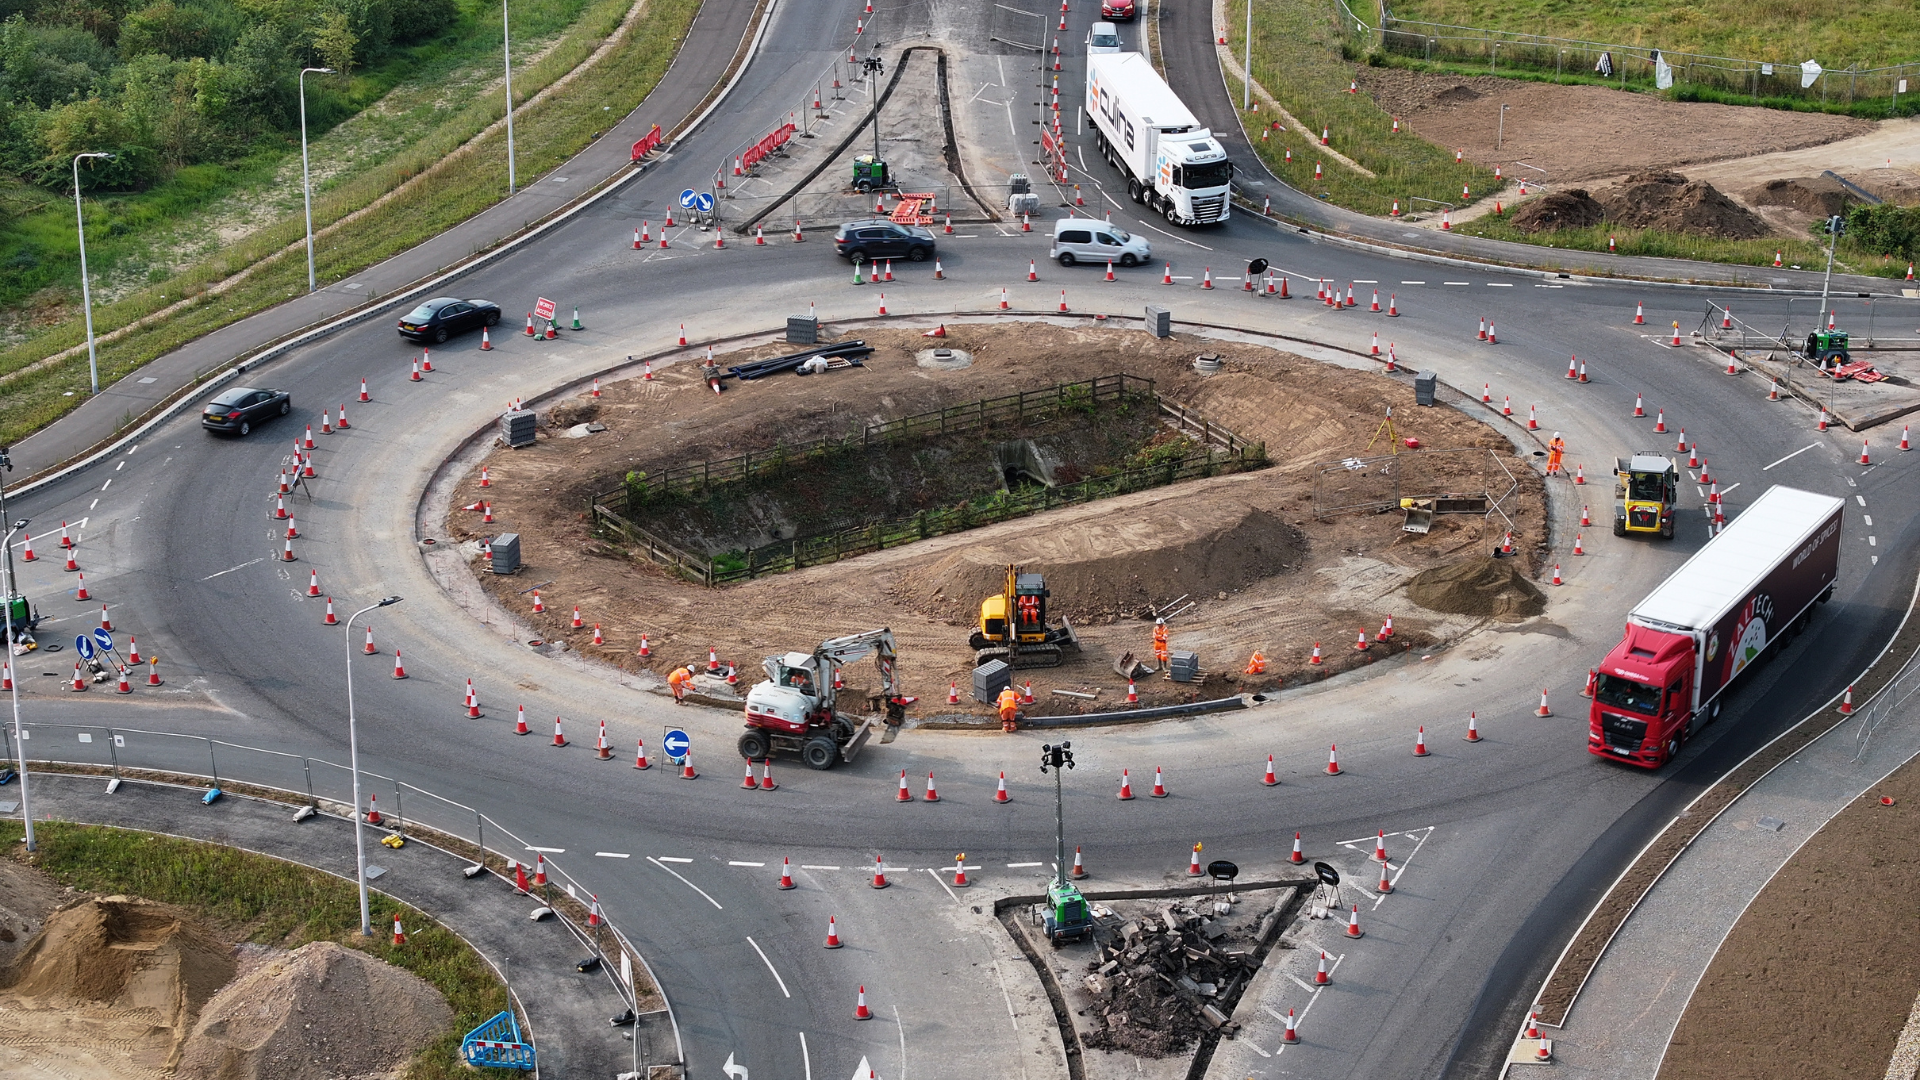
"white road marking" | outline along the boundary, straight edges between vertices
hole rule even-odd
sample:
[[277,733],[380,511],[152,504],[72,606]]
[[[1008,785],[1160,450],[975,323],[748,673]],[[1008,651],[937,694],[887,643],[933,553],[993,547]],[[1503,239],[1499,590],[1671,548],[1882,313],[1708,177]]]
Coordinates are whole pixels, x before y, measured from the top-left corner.
[[843,868],[839,866],[825,865],[802,864],[800,868],[804,870],[829,871],[838,871]]
[[[706,899],[718,910],[724,910],[723,906],[710,895],[686,878],[666,865],[659,859],[652,857],[648,857],[648,861],[652,862],[660,868],[683,882]],[[692,860],[677,860],[689,863]]]
[[1461,287],[1470,286],[1471,282],[1459,281],[1443,281],[1443,286],[1456,286]]
[[129,456],[138,451],[140,444],[134,444],[127,452]]
[[524,850],[540,853],[563,854],[566,849],[562,848],[529,846]]
[[1724,496],[1729,494],[1740,486],[1740,482],[1737,482],[1720,492]]
[[763,961],[776,980],[785,997],[792,997],[783,980],[765,953],[749,934],[746,939]]
[[1317,993],[1317,988],[1289,972],[1288,977],[1297,984],[1310,993]]
[[607,851],[596,851],[594,856],[609,858],[626,859],[631,857],[629,853],[623,853]]
[[1877,537],[1870,535],[1867,539],[1870,546],[1877,546]]
[[693,862],[692,858],[674,857],[659,857],[657,861],[681,864],[689,864]]
[[764,862],[740,861],[729,861],[728,865],[734,867],[745,867],[760,868],[766,865]]
[[127,462],[124,458],[123,460],[116,465],[115,473],[122,470]]
[[1045,864],[1041,862],[1021,862],[1006,864],[1008,869],[1021,869],[1039,867]]
[[933,869],[929,868],[926,871],[947,891],[956,904],[961,903],[957,895],[945,880],[940,877],[940,872]]
[[1211,251],[1216,249],[1166,231],[1144,221],[1137,221],[1138,225],[1152,230],[1171,239],[1205,250]]
[[1866,501],[1863,495],[1856,495],[1856,499],[1861,507],[1866,506]]
[[805,1080],[812,1080],[810,1056],[804,1031],[798,1033],[799,1035],[803,1057],[803,1063],[805,1067]]
[[1193,276],[1189,275],[1174,275],[1174,280],[1193,280]]
[[1353,284],[1367,284],[1371,285],[1380,283],[1374,279],[1354,279]]
[[1402,285],[1412,285],[1423,286],[1427,284],[1427,282],[1423,280],[1416,281],[1410,280],[1403,280],[1399,283]]
[[89,510],[96,508],[98,504],[99,500],[97,497],[91,501],[89,506]]
[[111,485],[113,478],[109,477],[103,484],[100,490],[103,492]]
[[[1389,883],[1395,885],[1410,863],[1412,858],[1424,844],[1425,840],[1430,837],[1436,827],[1428,827],[1424,830],[1419,830],[1422,834],[1411,851],[1402,860],[1398,869],[1394,869],[1389,879]],[[1379,894],[1376,898],[1373,906],[1375,911],[1389,894]],[[1388,868],[1392,870],[1392,864],[1388,863]]]
[[[1305,1020],[1307,1015],[1318,1000],[1318,993],[1312,987],[1308,987],[1310,994],[1307,1003],[1301,1010],[1295,1022],[1296,1033]],[[1344,953],[1333,957],[1328,970],[1330,978],[1344,959]],[[1275,1050],[1276,1056],[1284,1052],[1288,1047],[1285,1043]],[[1305,985],[1300,979],[1294,978],[1296,982]]]
[[1494,282],[1487,283],[1487,287],[1514,287],[1512,283]]
[[896,1016],[896,1026],[898,1030],[901,1056],[901,1062],[899,1074],[899,1080],[906,1080],[907,1072],[907,1053],[905,1039],[905,1026],[896,1002],[894,1009]]
[[[1820,446],[1818,442],[1808,445],[1787,455],[1764,467],[1762,471],[1766,471],[1800,454]],[[1862,499],[1862,505],[1864,505],[1864,499]]]
[[207,581],[255,564],[264,560],[264,556],[235,566],[200,579],[202,582]]
[[1868,527],[1871,527],[1873,523],[1870,515],[1863,515],[1863,524]]

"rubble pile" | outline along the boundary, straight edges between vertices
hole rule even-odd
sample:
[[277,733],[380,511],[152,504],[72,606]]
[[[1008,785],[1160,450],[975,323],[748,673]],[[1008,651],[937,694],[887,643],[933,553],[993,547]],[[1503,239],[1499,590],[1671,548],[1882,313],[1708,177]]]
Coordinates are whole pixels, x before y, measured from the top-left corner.
[[1156,1058],[1186,1051],[1202,1034],[1215,1029],[1230,1037],[1239,1026],[1230,1021],[1231,1003],[1257,966],[1251,943],[1234,944],[1235,934],[1224,925],[1178,904],[1163,904],[1156,916],[1135,919],[1096,931],[1097,958],[1089,962],[1084,985],[1094,1000],[1096,1030],[1083,1040],[1088,1047]]

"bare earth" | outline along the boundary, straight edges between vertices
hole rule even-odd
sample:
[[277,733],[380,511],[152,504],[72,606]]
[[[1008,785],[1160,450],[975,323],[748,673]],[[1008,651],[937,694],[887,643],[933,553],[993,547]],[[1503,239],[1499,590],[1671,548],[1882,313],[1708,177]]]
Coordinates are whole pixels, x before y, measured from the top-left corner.
[[1757,897],[1723,943],[1682,1015],[1659,1073],[1661,1080],[1744,1078],[1752,1080],[1838,1080],[1889,1075],[1888,1062],[1920,988],[1920,925],[1912,917],[1914,893],[1920,886],[1920,763],[1910,762],[1848,806],[1797,852]]
[[[889,626],[900,641],[900,669],[909,692],[933,698],[922,713],[941,713],[948,681],[967,682],[973,656],[965,641],[981,597],[997,590],[1007,562],[1047,573],[1055,607],[1072,615],[1085,651],[1063,667],[1031,671],[1041,713],[1114,708],[1126,685],[1108,666],[1123,651],[1151,654],[1146,608],[1187,595],[1199,604],[1173,622],[1173,648],[1199,651],[1206,684],[1187,687],[1152,678],[1140,687],[1144,700],[1190,700],[1302,681],[1459,635],[1485,618],[1420,611],[1404,597],[1405,579],[1427,567],[1484,555],[1498,541],[1476,516],[1444,516],[1426,538],[1404,534],[1399,513],[1313,519],[1310,501],[1317,464],[1364,453],[1391,404],[1402,435],[1431,448],[1492,447],[1522,483],[1508,504],[1530,556],[1542,538],[1542,483],[1493,430],[1450,409],[1416,409],[1405,380],[1332,367],[1266,347],[1186,336],[1159,342],[1135,330],[1037,324],[952,326],[946,345],[973,353],[973,366],[958,371],[921,369],[912,354],[931,344],[910,329],[857,334],[878,350],[864,368],[804,377],[782,375],[711,394],[687,363],[658,369],[656,381],[604,385],[597,417],[609,430],[575,442],[543,429],[537,446],[489,456],[490,489],[468,476],[456,492],[455,507],[489,499],[498,522],[484,527],[478,514],[454,509],[448,535],[462,541],[509,530],[521,533],[526,569],[516,577],[479,576],[497,600],[548,638],[632,671],[706,659],[710,647],[739,666],[743,683],[758,681],[760,658],[852,631]],[[871,421],[1117,371],[1154,379],[1161,394],[1197,408],[1246,439],[1265,441],[1275,466],[1063,509],[823,566],[711,590],[685,582],[587,534],[587,492],[611,488],[625,470],[667,460],[721,457],[771,443],[771,431],[797,442],[854,416]],[[1396,637],[1363,653],[1351,647],[1361,628],[1371,637],[1392,614]],[[1189,365],[1200,351],[1221,354],[1227,371],[1202,379]],[[1048,697],[1054,687],[1101,690],[1093,704]],[[1271,661],[1263,677],[1240,674],[1256,647]],[[534,617],[526,591],[538,584],[549,611]],[[1480,480],[1477,466],[1448,480],[1467,491]],[[1329,663],[1310,668],[1306,658],[1318,640]],[[644,632],[655,652],[645,663],[634,654]],[[749,351],[756,358],[789,351],[776,344]],[[577,603],[587,626],[567,628]],[[608,643],[590,644],[596,622]]]

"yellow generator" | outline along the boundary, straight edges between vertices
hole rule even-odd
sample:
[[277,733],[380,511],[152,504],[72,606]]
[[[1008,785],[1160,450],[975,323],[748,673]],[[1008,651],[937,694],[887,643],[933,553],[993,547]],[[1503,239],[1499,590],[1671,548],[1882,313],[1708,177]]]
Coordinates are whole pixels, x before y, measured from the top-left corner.
[[1012,668],[1052,667],[1061,664],[1064,649],[1078,650],[1077,636],[1065,617],[1057,629],[1049,629],[1047,623],[1047,601],[1049,594],[1043,574],[1019,573],[1014,565],[1008,565],[1003,593],[985,598],[981,603],[979,621],[968,643],[976,652],[976,666],[995,660],[1005,661]]
[[1678,467],[1672,459],[1655,452],[1636,452],[1632,457],[1615,459],[1616,487],[1613,530],[1615,536],[1654,535],[1668,539],[1674,536],[1674,513],[1678,490]]

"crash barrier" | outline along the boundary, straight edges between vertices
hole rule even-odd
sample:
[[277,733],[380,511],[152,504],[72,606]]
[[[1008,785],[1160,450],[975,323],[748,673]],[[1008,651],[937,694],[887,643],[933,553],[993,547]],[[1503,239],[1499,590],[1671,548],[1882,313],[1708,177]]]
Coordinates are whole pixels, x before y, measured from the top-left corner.
[[1920,78],[1920,61],[1874,68],[1825,69],[1813,61],[1768,61],[1672,51],[1655,48],[1402,19],[1382,4],[1380,25],[1374,25],[1340,0],[1347,17],[1342,27],[1361,52],[1377,47],[1408,56],[1471,63],[1486,63],[1495,75],[1504,65],[1563,75],[1602,76],[1615,85],[1662,89],[1681,84],[1703,85],[1756,98],[1785,98],[1832,103],[1888,99],[1891,108],[1900,101],[1902,80]]
[[[825,439],[727,458],[672,466],[656,474],[631,474],[625,486],[590,497],[590,512],[595,527],[619,535],[650,560],[702,584],[714,585],[825,563],[1048,510],[1197,478],[1263,467],[1267,462],[1264,444],[1243,439],[1189,407],[1157,394],[1153,381],[1123,373],[972,402],[867,426],[859,436]],[[1074,483],[997,495],[981,503],[919,512],[908,518],[870,523],[711,557],[689,552],[630,521],[638,508],[664,499],[703,495],[717,486],[799,468],[810,468],[827,459],[876,445],[970,432],[1123,402],[1152,403],[1166,423],[1194,439],[1199,449],[1177,458]]]
[[1513,523],[1503,507],[1518,491],[1518,481],[1496,451],[1480,448],[1404,451],[1397,454],[1350,458],[1322,465],[1315,474],[1313,497],[1314,514],[1317,520],[1353,513],[1400,509],[1403,499],[1443,499],[1466,495],[1484,496],[1485,505],[1472,508],[1486,517],[1500,516],[1510,529]]
[[[355,814],[351,768],[318,757],[233,743],[209,736],[104,725],[48,724],[22,721],[18,743],[11,725],[0,726],[0,747],[7,762],[26,760],[28,772],[95,773],[109,779],[109,794],[124,780],[204,786],[187,797],[211,806],[225,794],[245,794],[287,803],[295,822],[319,811],[346,818]],[[362,795],[379,797],[380,831],[404,838],[410,831],[432,830],[426,841],[511,879],[513,861],[524,863],[531,845],[482,811],[395,778],[361,768]],[[592,918],[595,894],[552,855],[543,855],[548,882],[536,888],[542,902],[602,959],[636,1013],[648,999],[637,995],[636,971],[649,981],[672,1022],[673,1012],[643,955],[603,912]],[[0,799],[12,800],[18,778],[0,788]],[[676,1055],[683,1054],[674,1021]]]
[[631,160],[637,161],[650,152],[660,146],[663,140],[663,133],[659,125],[655,124],[645,136],[633,144],[631,154]]

